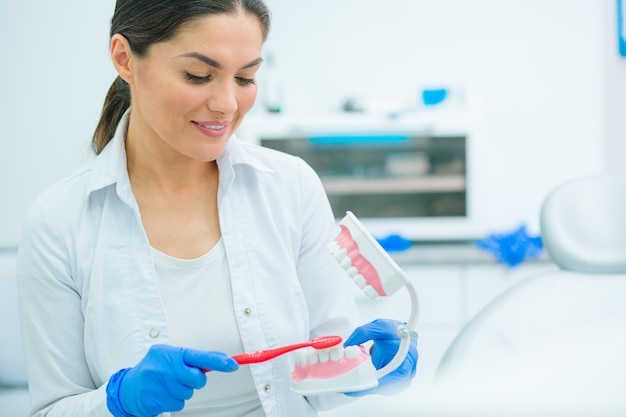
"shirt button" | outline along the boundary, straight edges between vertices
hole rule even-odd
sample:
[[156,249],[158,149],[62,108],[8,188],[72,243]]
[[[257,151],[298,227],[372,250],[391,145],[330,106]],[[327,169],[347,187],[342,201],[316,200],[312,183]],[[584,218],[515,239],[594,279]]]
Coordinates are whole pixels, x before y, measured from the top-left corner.
[[158,329],[154,328],[152,328],[149,333],[149,334],[151,338],[155,338],[159,336],[160,332]]
[[269,384],[265,384],[264,387],[264,391],[265,393],[269,393],[271,390],[271,385]]
[[250,317],[252,314],[252,309],[250,307],[246,307],[244,310],[244,314],[246,317]]

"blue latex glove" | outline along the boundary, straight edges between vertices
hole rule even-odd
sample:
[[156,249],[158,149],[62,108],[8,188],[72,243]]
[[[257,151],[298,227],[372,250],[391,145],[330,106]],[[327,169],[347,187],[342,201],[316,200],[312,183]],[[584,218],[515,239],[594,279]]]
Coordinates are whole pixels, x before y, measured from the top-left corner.
[[192,397],[194,389],[202,388],[206,383],[207,378],[202,369],[229,372],[238,369],[238,363],[225,353],[217,352],[201,351],[166,345],[153,345],[142,360],[134,367],[120,370],[111,377],[106,388],[108,409],[116,417],[127,417],[131,416],[146,417],[153,417],[165,412],[173,412],[183,410],[184,402]]
[[[372,357],[372,361],[376,369],[380,369],[390,362],[397,352],[400,345],[401,339],[397,332],[398,321],[387,319],[377,319],[373,321],[357,328],[348,339],[344,342],[344,346],[357,345],[362,344],[370,340],[374,342],[371,353]],[[413,339],[410,344],[408,352],[406,357],[402,364],[395,370],[381,378],[377,387],[357,392],[345,393],[345,395],[352,396],[360,396],[374,394],[392,395],[397,393],[410,385],[412,380],[415,375],[418,356],[416,339]]]
[[510,267],[514,267],[520,264],[528,258],[536,258],[540,256],[543,248],[543,243],[540,236],[528,236],[526,227],[523,225],[514,231],[509,233],[492,234],[475,242],[477,247],[481,249],[492,253],[498,262],[505,263]]

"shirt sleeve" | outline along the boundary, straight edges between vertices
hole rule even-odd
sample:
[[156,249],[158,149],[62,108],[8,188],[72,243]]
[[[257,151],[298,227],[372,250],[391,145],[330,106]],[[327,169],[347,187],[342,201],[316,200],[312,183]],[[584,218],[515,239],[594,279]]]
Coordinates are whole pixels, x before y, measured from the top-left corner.
[[[309,308],[311,337],[332,334],[340,334],[345,340],[359,324],[355,295],[354,285],[327,248],[327,244],[337,236],[339,230],[326,194],[320,179],[310,166],[303,163],[300,173],[302,191],[301,196],[302,228],[303,232],[298,267],[298,274]],[[326,410],[353,401],[353,397],[348,397],[342,394],[329,394],[307,397],[308,402],[317,410]]]
[[110,416],[106,404],[105,387],[96,387],[91,376],[85,356],[83,339],[84,323],[81,305],[81,295],[71,275],[71,252],[58,229],[62,219],[46,207],[45,200],[39,198],[33,205],[24,222],[18,256],[18,292],[22,330],[27,364],[31,407],[30,416],[66,417],[93,416]]

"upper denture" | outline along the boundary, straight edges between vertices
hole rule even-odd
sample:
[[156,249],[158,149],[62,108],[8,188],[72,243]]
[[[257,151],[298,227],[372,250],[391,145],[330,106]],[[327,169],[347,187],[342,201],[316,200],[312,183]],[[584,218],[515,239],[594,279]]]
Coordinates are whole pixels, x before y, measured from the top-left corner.
[[382,296],[386,296],[379,274],[373,265],[360,253],[358,244],[352,237],[350,230],[344,225],[340,225],[341,231],[339,235],[335,240],[340,249],[335,255],[340,264],[355,281],[371,299],[378,295]]

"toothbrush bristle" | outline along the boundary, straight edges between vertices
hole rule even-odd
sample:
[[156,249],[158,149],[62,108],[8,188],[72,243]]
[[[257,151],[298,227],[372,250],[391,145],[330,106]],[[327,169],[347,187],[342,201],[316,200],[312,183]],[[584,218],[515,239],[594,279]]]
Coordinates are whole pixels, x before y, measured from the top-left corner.
[[320,336],[322,337],[315,338],[311,340],[311,344],[310,346],[316,349],[325,349],[339,344],[342,342],[342,338],[339,336]]

